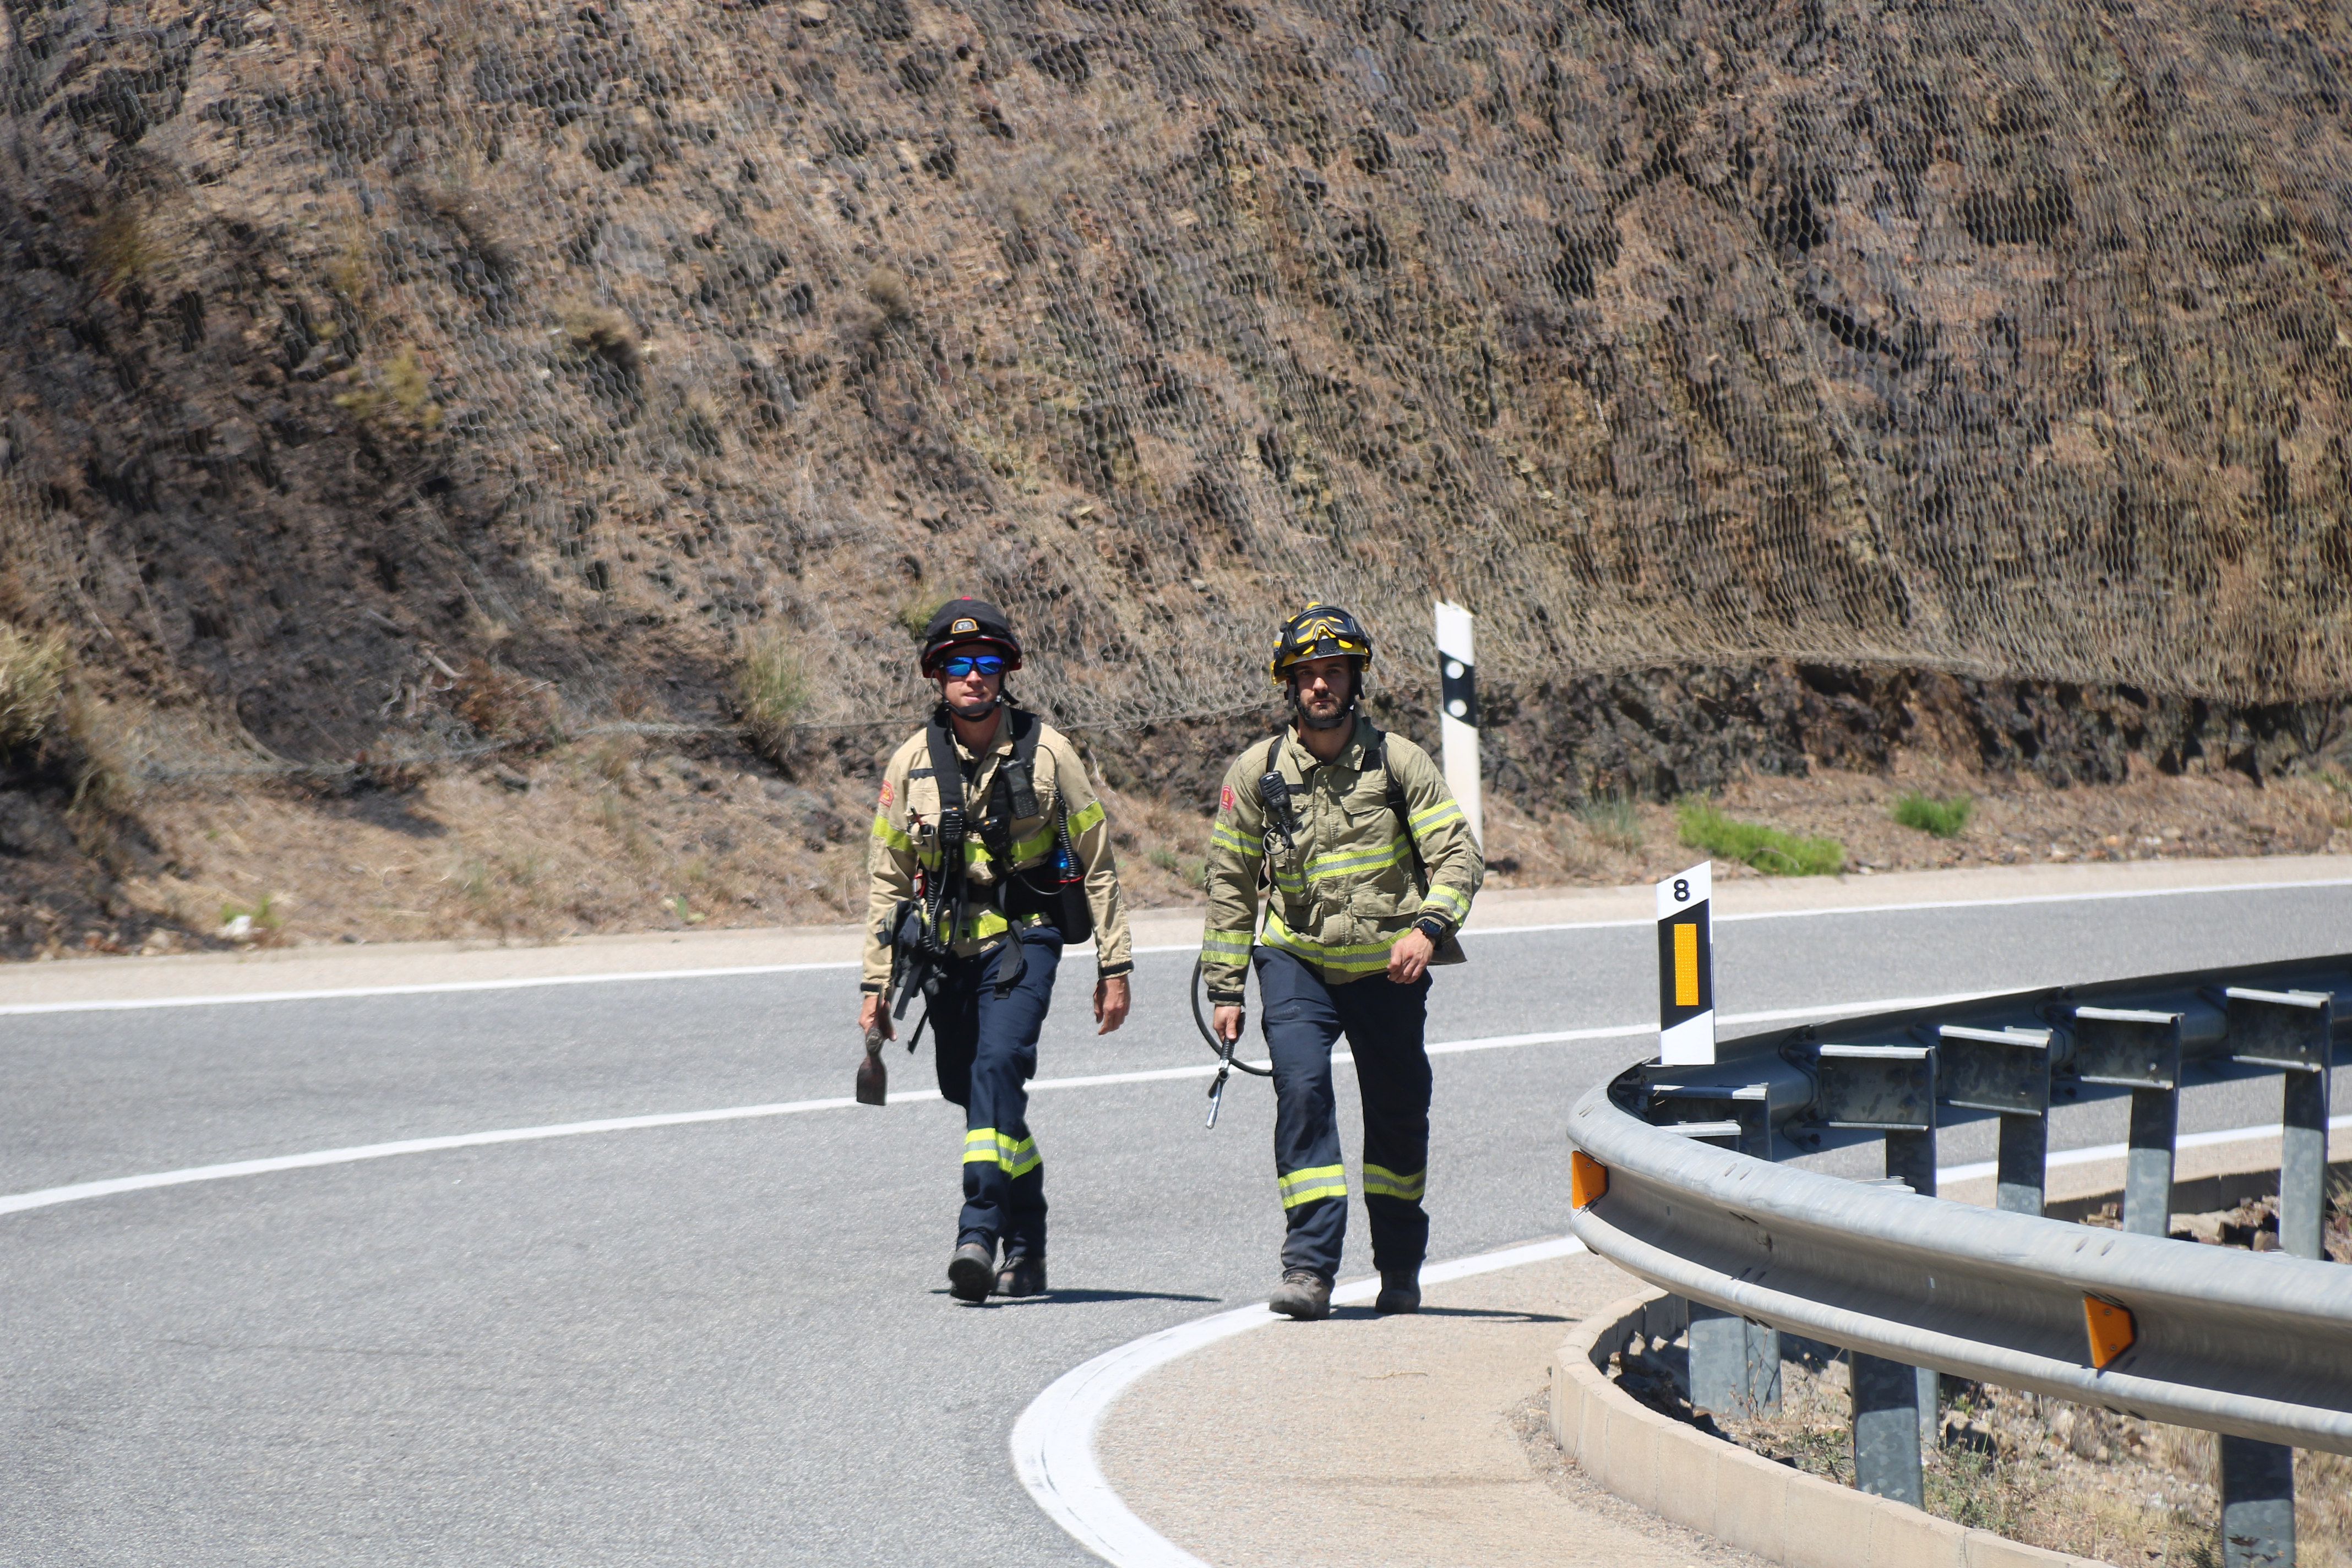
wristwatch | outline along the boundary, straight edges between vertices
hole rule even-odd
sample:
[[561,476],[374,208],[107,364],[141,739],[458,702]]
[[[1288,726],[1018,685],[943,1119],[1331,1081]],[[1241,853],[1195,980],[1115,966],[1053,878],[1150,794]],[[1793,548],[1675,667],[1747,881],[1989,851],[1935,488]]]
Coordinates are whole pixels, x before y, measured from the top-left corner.
[[1446,923],[1437,916],[1430,915],[1418,919],[1414,923],[1415,928],[1428,937],[1433,944],[1443,943],[1447,934]]

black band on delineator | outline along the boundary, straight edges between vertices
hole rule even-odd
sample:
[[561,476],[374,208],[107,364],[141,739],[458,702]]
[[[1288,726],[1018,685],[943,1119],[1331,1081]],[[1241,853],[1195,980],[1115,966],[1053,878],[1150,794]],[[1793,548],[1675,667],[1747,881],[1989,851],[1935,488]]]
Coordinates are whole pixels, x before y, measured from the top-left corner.
[[1475,728],[1479,724],[1475,690],[1475,666],[1468,661],[1440,654],[1441,707],[1445,715]]

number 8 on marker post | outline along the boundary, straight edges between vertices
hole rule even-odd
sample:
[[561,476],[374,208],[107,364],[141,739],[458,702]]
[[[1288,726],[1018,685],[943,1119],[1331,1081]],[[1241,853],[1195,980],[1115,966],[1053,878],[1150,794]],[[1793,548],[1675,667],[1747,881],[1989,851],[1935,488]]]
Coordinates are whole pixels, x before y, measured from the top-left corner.
[[1711,862],[1703,862],[1656,884],[1660,973],[1661,1062],[1667,1066],[1711,1065],[1716,1061],[1715,1016],[1711,965]]

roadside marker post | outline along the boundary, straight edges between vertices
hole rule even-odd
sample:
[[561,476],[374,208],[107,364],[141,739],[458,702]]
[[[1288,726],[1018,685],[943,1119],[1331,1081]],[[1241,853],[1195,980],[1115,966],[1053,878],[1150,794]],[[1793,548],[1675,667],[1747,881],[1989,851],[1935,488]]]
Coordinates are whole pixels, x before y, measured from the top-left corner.
[[1477,706],[1475,679],[1474,616],[1461,605],[1441,601],[1434,605],[1440,674],[1440,729],[1442,767],[1449,789],[1460,805],[1475,840],[1484,851]]
[[1711,963],[1711,862],[1703,862],[1656,884],[1660,976],[1661,1062],[1667,1066],[1713,1065],[1716,1061],[1715,1015]]

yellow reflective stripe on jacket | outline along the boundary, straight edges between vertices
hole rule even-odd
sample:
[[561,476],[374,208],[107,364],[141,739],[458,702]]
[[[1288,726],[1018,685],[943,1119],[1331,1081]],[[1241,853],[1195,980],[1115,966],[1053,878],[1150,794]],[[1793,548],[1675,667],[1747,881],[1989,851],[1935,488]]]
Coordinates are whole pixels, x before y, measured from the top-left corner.
[[1202,950],[1204,962],[1241,963],[1248,959],[1252,944],[1252,932],[1246,930],[1232,931],[1204,930]]
[[1100,801],[1097,800],[1071,815],[1068,819],[1068,827],[1074,837],[1085,832],[1105,820],[1105,809]]
[[1362,1172],[1364,1194],[1368,1197],[1378,1195],[1396,1198],[1417,1203],[1425,1194],[1426,1169],[1408,1174],[1402,1174],[1366,1161]]
[[1318,880],[1337,876],[1380,869],[1404,859],[1410,852],[1410,842],[1403,835],[1397,835],[1386,845],[1376,848],[1328,852],[1310,858],[1306,873]]
[[1257,859],[1263,857],[1263,846],[1259,841],[1243,834],[1228,823],[1219,822],[1213,827],[1211,841],[1213,845],[1230,849],[1248,859]]
[[886,814],[877,812],[872,829],[872,837],[896,850],[913,851],[914,844],[910,837],[889,822]]
[[1294,1171],[1279,1176],[1278,1185],[1285,1209],[1325,1198],[1346,1199],[1347,1192],[1342,1165],[1334,1164]]
[[1470,901],[1456,889],[1441,883],[1433,883],[1425,895],[1423,909],[1435,907],[1457,923],[1466,918]]
[[1269,908],[1263,938],[1267,944],[1330,970],[1362,974],[1386,970],[1391,942],[1328,946],[1290,932],[1276,910]]
[[1017,1177],[1038,1168],[1043,1163],[1033,1137],[1026,1136],[1016,1140],[992,1128],[969,1129],[966,1137],[963,1156],[963,1163],[994,1163],[1010,1177]]
[[1457,800],[1448,798],[1412,815],[1409,820],[1410,829],[1416,837],[1431,828],[1463,816],[1462,809]]
[[[1057,836],[1054,824],[1049,820],[1046,825],[1032,835],[1010,845],[1010,857],[1014,868],[1021,868],[1043,859],[1052,849]],[[982,842],[975,836],[968,836],[963,841],[963,853],[967,866],[992,864],[993,858]]]

